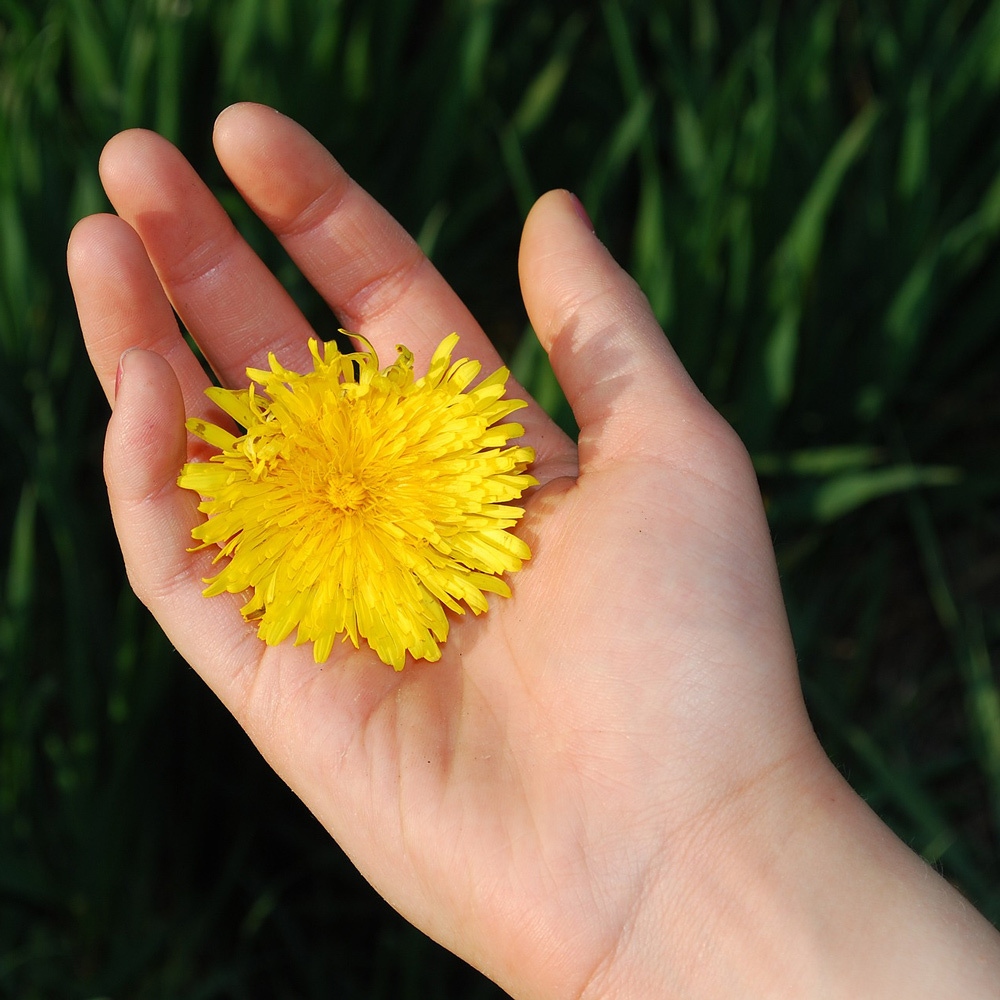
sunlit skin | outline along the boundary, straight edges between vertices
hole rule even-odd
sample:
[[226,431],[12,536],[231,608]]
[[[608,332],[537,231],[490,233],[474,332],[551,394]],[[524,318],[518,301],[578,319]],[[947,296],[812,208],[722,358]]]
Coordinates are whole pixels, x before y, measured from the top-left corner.
[[[111,507],[131,583],[172,641],[239,720],[262,753],[383,895],[406,917],[519,997],[996,997],[1000,951],[996,932],[885,828],[840,778],[817,743],[804,709],[766,521],[750,463],[738,438],[695,388],[657,325],[640,290],[609,256],[569,193],[554,190],[540,199],[525,222],[518,265],[524,304],[582,429],[577,446],[532,401],[520,415],[540,486],[527,495],[521,533],[533,550],[508,599],[493,599],[485,617],[455,617],[439,663],[411,662],[398,674],[366,650],[338,644],[322,669],[308,647],[265,646],[240,616],[241,595],[201,596],[212,555],[188,550],[198,499],[175,485],[182,463],[212,450],[183,432],[184,416],[225,422],[203,393],[207,379],[176,328],[174,307],[226,386],[236,386],[273,351],[292,369],[308,364],[308,324],[177,150],[151,132],[131,131],[111,139],[101,161],[101,177],[117,214],[85,218],[71,235],[69,265],[88,351],[112,407],[104,461]],[[470,314],[408,236],[304,130],[270,109],[239,104],[223,113],[215,128],[216,151],[233,184],[278,238],[345,327],[365,336],[385,358],[403,338],[423,371],[443,333],[459,331],[463,351],[492,372],[501,362]]]

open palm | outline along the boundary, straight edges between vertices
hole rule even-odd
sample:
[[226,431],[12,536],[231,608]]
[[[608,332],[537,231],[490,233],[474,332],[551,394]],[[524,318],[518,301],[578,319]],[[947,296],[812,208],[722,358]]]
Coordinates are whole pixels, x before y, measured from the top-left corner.
[[[540,486],[526,498],[521,533],[534,552],[507,600],[494,599],[486,617],[454,617],[440,663],[411,662],[397,675],[366,648],[337,645],[328,664],[317,668],[309,646],[265,647],[239,615],[240,596],[201,597],[211,556],[187,551],[198,501],[174,484],[180,465],[205,449],[182,432],[184,414],[221,419],[202,392],[208,381],[175,324],[175,308],[225,385],[244,386],[246,366],[261,366],[270,350],[292,369],[307,361],[308,324],[177,150],[151,132],[126,132],[111,141],[102,160],[102,178],[118,215],[83,219],[70,240],[70,269],[90,356],[114,409],[108,432],[106,471],[114,517],[131,582],[177,647],[230,708],[263,753],[388,900],[419,926],[513,991],[576,996],[613,976],[613,966],[652,925],[673,934],[699,881],[719,877],[736,831],[745,831],[766,797],[787,795],[821,759],[803,709],[771,549],[752,470],[738,439],[692,386],[634,284],[613,262],[565,191],[543,196],[526,222],[519,266],[525,305],[582,428],[577,447],[532,402],[523,419]],[[477,357],[488,372],[501,363],[475,321],[410,239],[301,128],[270,109],[242,104],[226,111],[215,129],[219,158],[230,177],[346,327],[370,340],[384,359],[400,341],[414,350],[419,375],[437,342],[454,330],[461,335],[458,355]],[[651,922],[643,907],[666,886],[675,902]]]

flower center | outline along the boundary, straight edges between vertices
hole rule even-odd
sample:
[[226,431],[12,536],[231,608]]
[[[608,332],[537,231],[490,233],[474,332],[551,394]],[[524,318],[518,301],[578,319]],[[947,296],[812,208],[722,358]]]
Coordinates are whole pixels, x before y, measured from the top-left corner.
[[372,497],[366,485],[351,473],[343,473],[332,477],[329,483],[327,493],[327,499],[333,507],[346,513],[351,513],[367,507],[371,503]]

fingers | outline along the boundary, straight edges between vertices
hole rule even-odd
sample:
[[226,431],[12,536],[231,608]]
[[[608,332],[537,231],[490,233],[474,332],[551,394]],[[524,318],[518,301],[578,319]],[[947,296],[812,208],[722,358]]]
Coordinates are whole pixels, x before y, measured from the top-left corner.
[[[262,645],[238,613],[242,602],[238,595],[224,594],[207,601],[202,595],[203,579],[214,574],[211,552],[189,552],[192,528],[202,520],[195,495],[176,486],[176,478],[185,460],[184,410],[179,384],[169,364],[155,353],[133,349],[122,358],[118,393],[106,436],[105,471],[113,517],[132,586],[185,658],[201,665],[210,684],[231,704],[239,687],[235,679],[259,661]],[[210,665],[226,663],[227,676],[212,676],[219,671]]]
[[714,414],[678,360],[637,284],[622,270],[594,234],[589,222],[578,213],[573,197],[567,191],[552,191],[542,197],[530,212],[523,231],[519,261],[521,286],[529,318],[550,359],[555,373],[571,405],[580,428],[580,465],[620,458],[651,446],[659,452],[664,436],[672,435],[675,422],[693,413]]
[[[298,265],[349,329],[370,339],[384,360],[392,360],[396,343],[405,343],[416,354],[416,372],[421,374],[439,341],[454,330],[462,336],[456,355],[480,359],[487,373],[500,365],[500,359],[474,319],[406,232],[344,173],[332,156],[301,127],[269,108],[239,104],[220,115],[215,138],[220,160],[250,205],[275,232]],[[244,385],[246,366],[264,366],[268,350],[293,369],[309,363],[305,342],[312,331],[285,291],[235,230],[225,212],[180,153],[163,138],[138,129],[113,138],[100,161],[102,180],[118,213],[138,234],[168,297],[224,384]],[[541,478],[546,478],[545,464],[554,458],[553,471],[572,459],[572,445],[534,402],[519,417],[538,456]],[[190,413],[196,410],[185,380],[185,368],[176,364]],[[525,395],[511,382],[508,395]]]
[[162,137],[150,132],[135,129],[115,136],[105,147],[100,166],[103,185],[119,216],[135,229],[171,302],[225,385],[245,384],[247,366],[266,366],[266,353],[272,349],[288,366],[304,363],[308,357],[306,342],[311,330],[291,298],[239,234],[216,199],[177,149]]
[[128,348],[141,347],[157,352],[171,365],[180,384],[187,413],[218,422],[226,418],[202,394],[209,380],[181,335],[170,306],[138,236],[125,222],[115,216],[99,215],[84,219],[74,228],[69,241],[67,263],[87,350],[106,396],[112,402],[119,357]]
[[383,355],[390,356],[396,343],[404,342],[414,351],[418,371],[424,367],[441,339],[453,331],[462,335],[460,350],[495,368],[500,359],[472,316],[406,231],[373,199],[348,176],[329,152],[299,125],[270,108],[241,103],[224,111],[217,120],[214,139],[220,162],[244,198],[280,240],[310,282],[334,310],[345,327],[368,338]]
[[[416,373],[423,372],[439,342],[453,331],[462,337],[455,356],[480,360],[488,373],[503,363],[472,315],[405,230],[385,210],[347,175],[333,156],[302,127],[272,109],[254,104],[237,104],[224,111],[217,120],[214,139],[220,162],[248,204],[276,235],[294,261],[339,318],[344,327],[369,339],[383,359],[392,359],[397,343],[404,343],[414,352]],[[542,467],[539,478],[546,479],[545,465],[554,458],[562,468],[573,449],[568,439],[532,400],[528,409],[518,415]],[[511,381],[507,395],[528,397]]]

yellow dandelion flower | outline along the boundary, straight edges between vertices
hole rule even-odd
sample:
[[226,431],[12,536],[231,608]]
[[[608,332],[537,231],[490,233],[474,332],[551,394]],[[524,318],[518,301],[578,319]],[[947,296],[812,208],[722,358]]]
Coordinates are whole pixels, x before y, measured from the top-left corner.
[[363,638],[385,663],[402,670],[407,651],[415,658],[437,660],[450,626],[444,610],[486,612],[486,592],[509,596],[510,590],[499,574],[518,570],[531,553],[526,543],[510,532],[524,510],[508,503],[537,481],[524,471],[534,457],[532,448],[508,444],[524,432],[519,423],[497,423],[526,403],[503,397],[509,372],[504,367],[469,389],[481,366],[477,361],[450,359],[458,338],[454,333],[438,346],[426,375],[414,380],[412,352],[399,346],[397,361],[381,370],[373,348],[343,355],[333,343],[309,342],[315,370],[301,374],[283,368],[271,353],[269,371],[247,369],[251,383],[246,390],[207,389],[207,395],[246,430],[238,436],[203,420],[189,419],[187,429],[221,451],[205,463],[186,463],[177,482],[203,497],[199,507],[209,518],[191,532],[201,548],[220,546],[216,561],[228,560],[219,573],[208,580],[205,595],[253,592],[241,612],[267,644],[279,644],[296,629],[296,644],[313,641],[315,662],[325,662],[337,636],[349,637],[356,649]]

